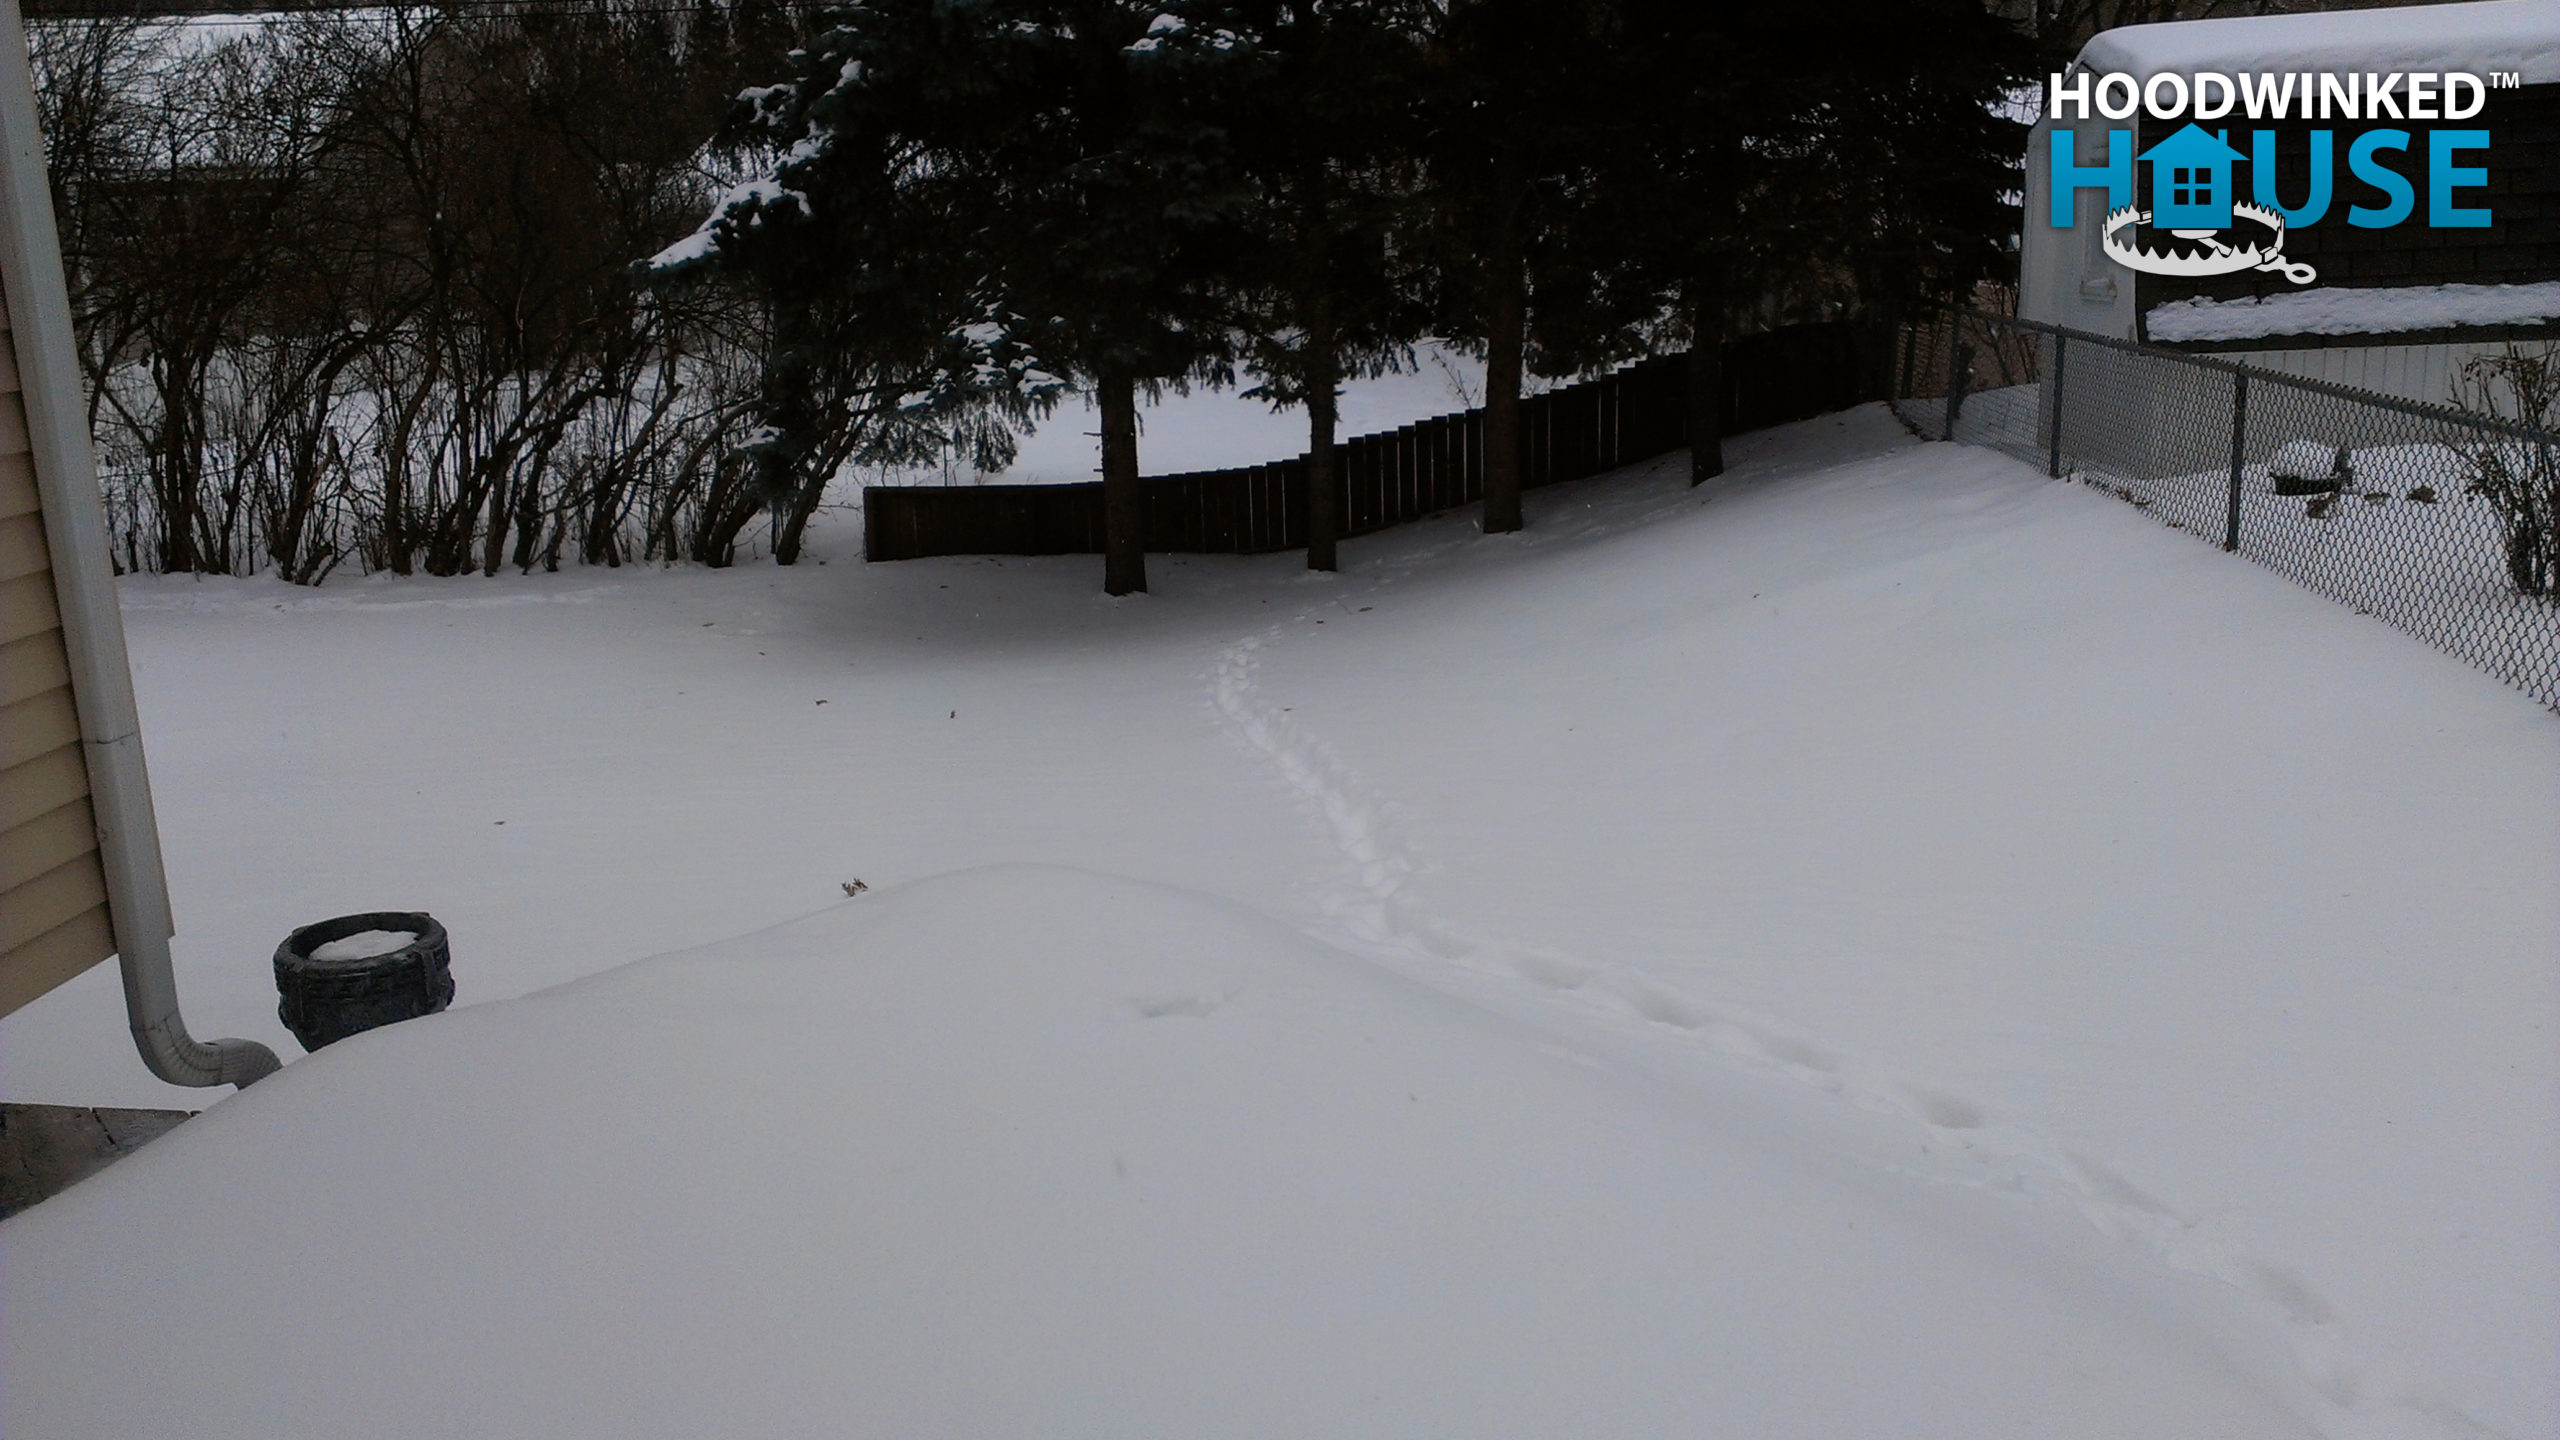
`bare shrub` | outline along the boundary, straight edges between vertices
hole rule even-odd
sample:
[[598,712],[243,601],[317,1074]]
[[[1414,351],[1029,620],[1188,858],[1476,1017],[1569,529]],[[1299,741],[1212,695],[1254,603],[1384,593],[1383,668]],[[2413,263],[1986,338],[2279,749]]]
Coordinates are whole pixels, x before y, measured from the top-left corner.
[[2520,594],[2542,597],[2560,595],[2560,438],[2560,362],[2560,350],[2548,346],[2531,349],[2510,345],[2503,354],[2478,358],[2466,364],[2456,378],[2454,404],[2466,412],[2538,431],[2539,439],[2483,437],[2465,439],[2454,446],[2470,474],[2469,492],[2487,498],[2498,511],[2504,530],[2504,562],[2511,582]]
[[[694,228],[721,179],[702,146],[746,77],[790,43],[786,13],[753,0],[668,12],[592,1],[522,13],[389,8],[192,27],[125,21],[42,22],[30,30],[71,295],[118,563],[124,569],[261,574],[313,585],[340,567],[442,575],[658,561],[724,565],[768,545],[787,561],[824,495],[816,482],[779,497],[760,479],[753,426],[775,319],[751,298],[713,283],[650,291],[632,264]],[[1010,445],[982,416],[902,416],[899,375],[874,374],[830,434],[823,466]]]

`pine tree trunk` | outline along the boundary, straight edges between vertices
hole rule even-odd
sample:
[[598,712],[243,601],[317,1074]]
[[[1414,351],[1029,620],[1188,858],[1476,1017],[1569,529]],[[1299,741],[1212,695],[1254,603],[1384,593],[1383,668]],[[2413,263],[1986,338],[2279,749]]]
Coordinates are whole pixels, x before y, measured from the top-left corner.
[[1338,401],[1332,394],[1311,392],[1307,399],[1310,439],[1307,473],[1308,495],[1308,532],[1307,565],[1311,571],[1331,572],[1337,570],[1340,499],[1339,454],[1335,441]]
[[1100,414],[1104,512],[1105,591],[1114,596],[1147,591],[1144,554],[1144,513],[1139,481],[1134,378],[1124,373],[1104,374],[1096,388]]
[[1497,217],[1486,260],[1487,330],[1483,531],[1489,534],[1516,532],[1522,528],[1522,486],[1521,396],[1526,319],[1525,275],[1520,231],[1526,190],[1517,161],[1507,157],[1498,164],[1496,179]]
[[[1727,388],[1722,351],[1731,309],[1732,277],[1728,257],[1711,246],[1699,256],[1683,290],[1692,338],[1688,378],[1687,413],[1693,486],[1724,473],[1722,446]],[[1707,138],[1704,149],[1709,213],[1720,216],[1738,213],[1736,178],[1741,160],[1739,130],[1728,125]]]
[[1722,442],[1726,386],[1722,361],[1725,302],[1719,277],[1711,267],[1701,267],[1705,273],[1691,277],[1685,297],[1690,313],[1692,341],[1687,370],[1686,414],[1691,456],[1691,483],[1695,485],[1724,473]]
[[1320,296],[1309,309],[1311,321],[1306,339],[1307,368],[1305,401],[1310,437],[1307,470],[1308,518],[1307,566],[1311,571],[1334,572],[1338,567],[1337,545],[1340,528],[1340,477],[1336,439],[1338,424],[1338,380],[1329,302]]

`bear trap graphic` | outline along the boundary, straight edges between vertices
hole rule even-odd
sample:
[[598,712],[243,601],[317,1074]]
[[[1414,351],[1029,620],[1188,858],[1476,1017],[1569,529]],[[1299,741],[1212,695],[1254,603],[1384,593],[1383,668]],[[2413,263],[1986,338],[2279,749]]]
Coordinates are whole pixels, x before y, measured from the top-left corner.
[[2231,207],[2235,219],[2252,223],[2268,232],[2265,241],[2235,246],[2219,238],[2218,232],[2179,230],[2169,232],[2180,240],[2203,244],[2203,251],[2154,251],[2136,246],[2131,231],[2150,222],[2150,211],[2128,207],[2108,212],[2101,244],[2108,255],[2132,269],[2148,273],[2184,276],[2213,276],[2255,269],[2277,271],[2294,284],[2310,284],[2318,274],[2310,264],[2288,261],[2283,254],[2284,224],[2281,215],[2252,204],[2236,203]]

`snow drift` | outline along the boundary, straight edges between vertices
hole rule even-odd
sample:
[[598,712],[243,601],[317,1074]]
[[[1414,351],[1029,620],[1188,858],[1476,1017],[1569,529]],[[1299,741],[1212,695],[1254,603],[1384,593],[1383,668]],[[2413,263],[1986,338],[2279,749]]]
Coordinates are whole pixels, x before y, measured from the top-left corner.
[[2068,1258],[2022,1219],[1826,1155],[1797,1108],[1739,1088],[1700,1104],[1594,1054],[1508,1027],[1216,900],[1068,870],[1011,866],[907,886],[744,940],[639,965],[544,995],[373,1032],[302,1063],[6,1230],[0,1293],[12,1330],[2,1422],[12,1436],[810,1436],[2021,1435],[2294,1436],[2303,1428],[2144,1291]]

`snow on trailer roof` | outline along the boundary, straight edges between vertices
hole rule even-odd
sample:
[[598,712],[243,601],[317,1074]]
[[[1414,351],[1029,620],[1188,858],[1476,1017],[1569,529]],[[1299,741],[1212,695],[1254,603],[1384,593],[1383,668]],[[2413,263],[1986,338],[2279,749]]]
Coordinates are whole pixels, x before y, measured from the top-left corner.
[[2085,44],[2073,67],[2101,74],[2122,72],[2144,81],[2159,73],[2327,71],[2521,73],[2525,85],[2560,81],[2560,4],[2550,0],[2480,0],[2466,3],[2356,11],[2195,20],[2130,26],[2102,32]]

